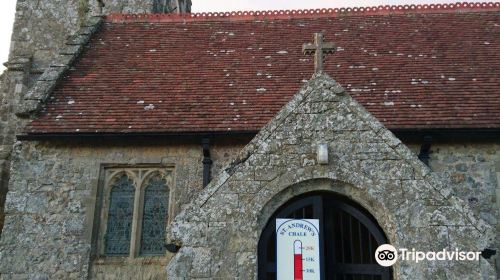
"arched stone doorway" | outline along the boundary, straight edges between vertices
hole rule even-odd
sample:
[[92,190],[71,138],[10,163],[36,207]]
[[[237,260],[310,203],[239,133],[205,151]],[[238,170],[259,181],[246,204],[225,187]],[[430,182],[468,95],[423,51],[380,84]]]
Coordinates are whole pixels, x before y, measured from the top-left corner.
[[392,279],[392,273],[390,268],[385,268],[377,264],[374,258],[375,250],[379,245],[387,243],[387,238],[372,216],[358,204],[342,196],[326,192],[316,192],[294,198],[278,209],[269,220],[260,237],[258,248],[258,280],[269,280],[276,279],[276,243],[275,222],[276,218],[307,219],[320,219],[320,243],[321,269],[322,279],[341,280],[387,280]]

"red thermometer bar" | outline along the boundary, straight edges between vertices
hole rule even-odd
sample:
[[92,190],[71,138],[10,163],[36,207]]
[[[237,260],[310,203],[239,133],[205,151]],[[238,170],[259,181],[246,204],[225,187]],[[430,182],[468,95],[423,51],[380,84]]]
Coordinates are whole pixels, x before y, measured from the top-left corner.
[[294,242],[294,280],[303,280],[303,264],[302,247],[302,243],[299,239]]

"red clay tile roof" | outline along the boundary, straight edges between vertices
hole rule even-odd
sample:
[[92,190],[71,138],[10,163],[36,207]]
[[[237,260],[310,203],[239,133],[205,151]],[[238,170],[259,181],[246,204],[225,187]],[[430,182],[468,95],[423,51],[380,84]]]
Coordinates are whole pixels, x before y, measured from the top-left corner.
[[26,132],[30,134],[57,133],[97,133],[257,131],[270,120],[312,74],[313,68],[312,58],[301,53],[301,44],[312,41],[313,32],[324,31],[327,40],[336,43],[337,52],[327,57],[326,72],[344,86],[347,91],[390,129],[423,128],[500,128],[500,3],[476,5],[377,8],[358,10],[336,10],[186,15],[182,16],[160,15],[111,15],[91,41],[87,49],[54,91],[50,100],[38,118],[28,125]]

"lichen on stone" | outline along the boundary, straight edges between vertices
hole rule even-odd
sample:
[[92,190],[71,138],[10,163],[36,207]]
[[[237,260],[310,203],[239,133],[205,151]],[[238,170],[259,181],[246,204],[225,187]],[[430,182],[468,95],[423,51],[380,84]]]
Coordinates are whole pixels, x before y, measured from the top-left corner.
[[79,25],[80,27],[85,20],[90,10],[89,0],[79,0],[78,3],[78,19]]

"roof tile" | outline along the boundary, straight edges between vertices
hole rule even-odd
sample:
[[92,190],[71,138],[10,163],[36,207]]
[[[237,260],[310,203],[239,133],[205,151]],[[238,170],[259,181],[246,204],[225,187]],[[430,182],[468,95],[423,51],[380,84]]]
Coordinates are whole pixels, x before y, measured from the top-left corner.
[[499,9],[487,11],[481,5],[476,11],[460,12],[419,10],[411,13],[382,12],[376,11],[344,15],[322,12],[300,15],[272,14],[266,18],[246,15],[224,15],[189,18],[148,15],[115,15],[108,17],[100,31],[93,37],[81,56],[58,85],[39,117],[27,126],[27,134],[71,133],[256,131],[266,124],[295,93],[304,81],[311,77],[313,69],[312,57],[304,56],[301,51],[302,44],[311,41],[313,32],[324,31],[328,41],[334,42],[338,51],[326,59],[326,72],[344,86],[347,91],[390,129],[403,128],[500,128],[500,83],[498,78],[500,55],[500,14]]

